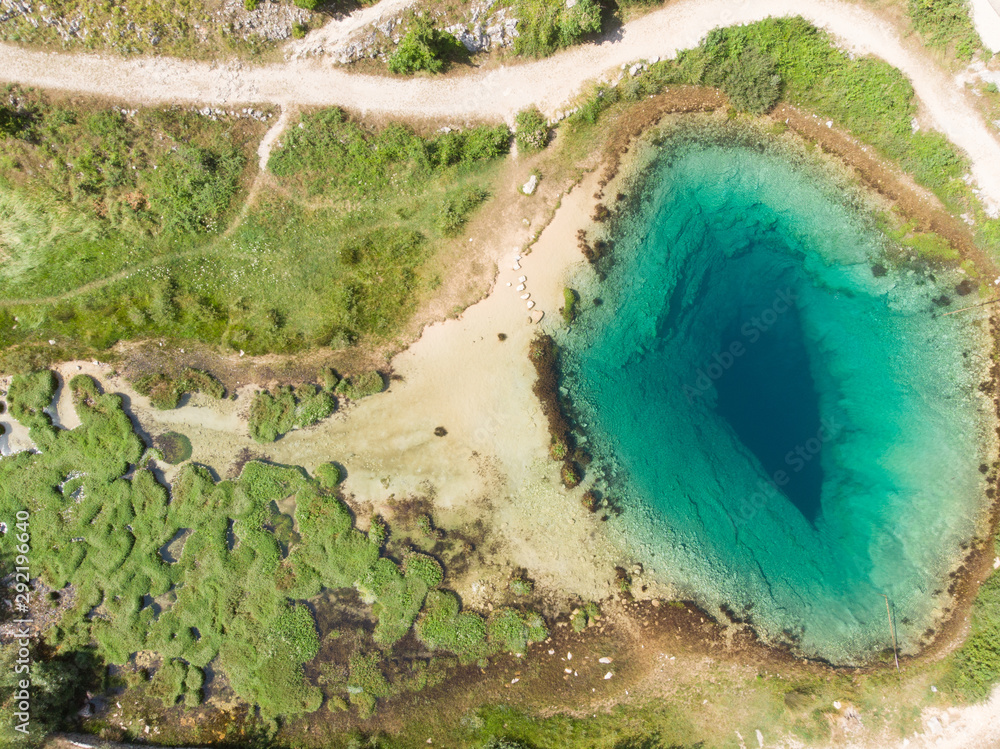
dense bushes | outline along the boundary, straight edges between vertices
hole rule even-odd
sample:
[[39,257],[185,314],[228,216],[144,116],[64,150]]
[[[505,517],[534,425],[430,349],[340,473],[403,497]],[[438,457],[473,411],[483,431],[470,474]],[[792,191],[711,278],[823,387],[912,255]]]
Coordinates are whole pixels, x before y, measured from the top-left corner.
[[982,45],[971,18],[968,0],[908,0],[908,11],[914,26],[929,46],[945,49],[951,47],[958,59],[969,60],[975,52],[981,49]]
[[311,384],[303,384],[294,389],[289,386],[282,386],[273,394],[266,390],[257,392],[252,402],[249,417],[249,428],[251,437],[258,442],[272,442],[293,429],[307,427],[330,415],[336,409],[336,402],[332,395]]
[[464,46],[451,34],[433,27],[431,23],[424,18],[415,18],[406,34],[400,41],[388,62],[390,72],[401,74],[412,74],[419,71],[434,73],[441,72],[449,62],[460,60],[467,56]]
[[78,111],[51,104],[39,94],[14,87],[7,87],[12,99],[18,100],[18,106],[0,109],[0,126],[8,138],[0,137],[0,155],[10,167],[4,169],[10,187],[43,202],[72,206],[81,218],[94,219],[130,234],[157,232],[198,232],[214,228],[228,211],[247,160],[228,123],[215,121],[177,110],[146,110],[129,117],[116,108]]
[[380,130],[371,130],[349,120],[340,109],[330,108],[302,116],[302,127],[291,129],[282,147],[272,154],[268,169],[281,178],[300,176],[306,179],[309,190],[348,198],[369,196],[392,186],[415,185],[435,172],[454,165],[467,166],[501,157],[509,151],[510,131],[506,126],[480,126],[464,131],[452,131],[424,139],[404,125],[394,124]]
[[563,0],[519,0],[516,7],[516,16],[520,21],[514,47],[516,54],[539,58],[579,42],[589,35],[595,34],[601,30],[602,18],[602,7],[594,0],[579,0],[571,7]]
[[[994,572],[981,586],[972,610],[971,631],[967,639],[949,661],[948,685],[966,700],[981,701],[988,698],[993,688],[1000,680],[1000,573]],[[1000,542],[996,550],[1000,555]]]
[[159,159],[156,169],[148,176],[143,185],[149,192],[149,205],[154,214],[159,214],[163,229],[184,232],[193,232],[214,229],[227,209],[237,188],[239,176],[245,163],[243,155],[232,146],[220,152],[185,144],[178,146],[176,151]]

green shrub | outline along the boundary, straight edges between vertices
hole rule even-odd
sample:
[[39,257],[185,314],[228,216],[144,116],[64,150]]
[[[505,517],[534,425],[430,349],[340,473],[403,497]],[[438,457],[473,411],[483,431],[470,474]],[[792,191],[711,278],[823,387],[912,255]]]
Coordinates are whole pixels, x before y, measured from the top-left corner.
[[356,400],[365,397],[382,392],[386,386],[382,374],[377,371],[373,371],[352,377],[342,379],[335,388],[335,392],[352,400]]
[[464,662],[473,662],[489,654],[491,650],[486,640],[486,624],[477,614],[461,612],[458,600],[452,592],[436,590],[428,593],[422,615],[417,624],[416,631],[419,639],[430,648],[448,650],[456,654]]
[[305,37],[308,31],[308,27],[301,23],[294,23],[291,30],[292,37],[295,39],[301,39]]
[[601,6],[593,0],[579,0],[569,9],[563,0],[518,0],[516,7],[516,15],[520,21],[514,45],[515,52],[520,55],[538,58],[547,56],[559,49],[581,42],[585,37],[601,30]]
[[515,122],[516,143],[519,151],[523,153],[528,153],[542,149],[547,145],[549,134],[548,123],[536,106],[521,111],[516,115]]
[[749,49],[743,52],[727,66],[720,86],[737,109],[759,115],[771,111],[781,96],[781,77],[777,72],[776,63],[772,58],[753,49]]
[[294,0],[295,5],[299,7],[307,10],[312,11],[316,10],[319,6],[323,0]]
[[434,28],[429,21],[423,18],[414,18],[410,28],[400,42],[388,62],[390,72],[401,74],[412,74],[419,71],[434,73],[441,72],[449,62],[461,60],[467,54],[464,46],[450,33]]
[[259,4],[259,0],[244,0],[244,6],[245,10],[250,11],[256,10]]
[[323,383],[323,389],[329,392],[334,392],[336,387],[340,380],[339,375],[332,368],[324,368],[321,372],[321,379]]
[[539,615],[532,612],[524,614],[509,608],[502,608],[493,612],[487,622],[487,630],[490,641],[498,649],[516,653],[525,653],[528,643],[541,641],[548,636],[548,631]]
[[155,448],[159,450],[163,455],[164,460],[168,463],[175,465],[190,459],[192,454],[193,450],[190,440],[185,435],[175,432],[168,432],[154,438],[153,443]]

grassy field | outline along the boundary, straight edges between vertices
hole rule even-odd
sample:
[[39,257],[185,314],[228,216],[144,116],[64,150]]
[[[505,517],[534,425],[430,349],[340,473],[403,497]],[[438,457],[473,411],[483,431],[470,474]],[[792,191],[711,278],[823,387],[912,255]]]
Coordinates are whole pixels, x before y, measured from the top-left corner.
[[0,347],[53,340],[78,349],[105,349],[120,340],[156,336],[218,344],[249,353],[292,352],[319,346],[344,347],[360,339],[382,341],[392,336],[412,313],[416,299],[437,281],[432,258],[489,196],[492,175],[510,145],[507,128],[487,126],[425,138],[398,124],[377,131],[360,126],[335,109],[306,114],[271,158],[277,187],[265,191],[244,216],[236,210],[254,173],[250,155],[263,128],[259,121],[236,118],[215,119],[177,110],[120,111],[51,103],[38,93],[10,89],[11,133],[0,145]]

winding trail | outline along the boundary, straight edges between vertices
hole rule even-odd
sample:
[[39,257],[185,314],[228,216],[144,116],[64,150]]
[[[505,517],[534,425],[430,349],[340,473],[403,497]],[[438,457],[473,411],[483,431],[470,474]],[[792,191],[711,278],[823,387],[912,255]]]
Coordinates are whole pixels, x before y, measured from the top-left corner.
[[[987,204],[1000,211],[1000,141],[967,99],[962,87],[928,58],[917,45],[903,41],[891,24],[860,6],[834,0],[681,0],[624,26],[616,36],[599,44],[580,46],[539,61],[454,77],[405,79],[353,74],[333,65],[330,59],[296,56],[284,62],[259,67],[241,62],[218,64],[163,58],[121,58],[101,55],[46,53],[0,44],[0,80],[48,88],[78,91],[148,104],[170,102],[225,104],[260,102],[307,105],[339,105],[368,113],[464,120],[501,118],[511,122],[516,112],[534,103],[551,116],[567,105],[585,84],[636,60],[675,55],[678,50],[695,46],[707,32],[718,26],[753,22],[771,16],[799,15],[830,32],[854,52],[875,54],[907,74],[922,104],[925,124],[940,131],[969,155],[973,175]],[[404,4],[405,0],[385,0],[367,11],[372,18]],[[337,36],[359,27],[356,22],[345,21]]]

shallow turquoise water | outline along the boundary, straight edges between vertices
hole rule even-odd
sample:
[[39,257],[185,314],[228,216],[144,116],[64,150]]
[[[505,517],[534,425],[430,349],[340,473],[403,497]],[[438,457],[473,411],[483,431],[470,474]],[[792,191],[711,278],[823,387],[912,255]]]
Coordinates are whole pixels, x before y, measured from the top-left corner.
[[[590,307],[564,338],[564,374],[589,440],[614,476],[608,490],[627,507],[615,527],[645,567],[715,613],[723,606],[772,642],[792,643],[801,653],[838,662],[856,662],[891,645],[883,593],[891,600],[902,647],[911,650],[940,613],[938,597],[982,511],[984,435],[992,423],[978,387],[984,376],[983,325],[967,315],[939,317],[941,293],[957,308],[957,271],[886,260],[883,237],[867,225],[817,167],[794,163],[776,152],[746,146],[691,142],[669,148],[646,175],[641,197],[616,231],[613,263],[596,289],[604,304]],[[877,262],[889,268],[883,276],[872,271]]]

